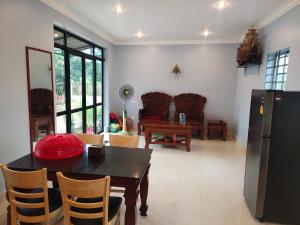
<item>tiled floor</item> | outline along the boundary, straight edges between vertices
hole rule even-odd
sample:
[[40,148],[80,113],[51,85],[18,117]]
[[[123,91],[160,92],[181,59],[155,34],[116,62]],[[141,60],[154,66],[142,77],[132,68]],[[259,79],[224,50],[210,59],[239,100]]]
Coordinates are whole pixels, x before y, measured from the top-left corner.
[[[148,217],[137,216],[137,225],[255,225],[261,224],[254,220],[250,214],[244,201],[243,194],[243,184],[245,157],[245,150],[238,143],[231,141],[202,141],[193,139],[191,152],[186,152],[181,148],[172,148],[157,146],[151,146],[154,150],[152,157],[152,164],[150,172],[149,202]],[[123,221],[124,206],[122,208],[122,225]],[[143,147],[143,137],[140,144]],[[0,213],[1,219],[4,215]]]

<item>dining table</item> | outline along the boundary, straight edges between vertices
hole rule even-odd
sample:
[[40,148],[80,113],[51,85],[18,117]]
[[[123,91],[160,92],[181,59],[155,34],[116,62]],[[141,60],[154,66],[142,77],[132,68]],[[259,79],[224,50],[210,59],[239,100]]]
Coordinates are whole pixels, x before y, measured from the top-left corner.
[[[137,209],[137,200],[140,195],[141,204],[139,208],[140,214],[142,216],[147,216],[148,204],[147,206],[148,188],[149,183],[148,178],[152,149],[130,148],[108,146],[104,146],[104,156],[89,156],[88,151],[86,146],[84,153],[78,156],[66,159],[52,160],[43,160],[34,157],[32,153],[24,156],[8,164],[8,168],[20,171],[27,171],[38,170],[43,168],[47,168],[47,176],[49,181],[53,181],[53,186],[58,187],[56,172],[62,172],[65,176],[76,179],[97,179],[106,176],[111,176],[111,186],[125,188],[125,192],[124,194],[126,210],[125,211],[125,225],[136,225]],[[10,210],[8,210],[8,224],[10,224]]]

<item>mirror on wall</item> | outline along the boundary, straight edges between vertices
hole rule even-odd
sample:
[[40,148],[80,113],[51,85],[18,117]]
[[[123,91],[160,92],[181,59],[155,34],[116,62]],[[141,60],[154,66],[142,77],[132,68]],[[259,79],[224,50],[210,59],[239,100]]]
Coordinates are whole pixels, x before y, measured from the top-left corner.
[[31,148],[33,151],[33,147],[40,139],[49,134],[53,134],[55,130],[54,113],[53,88],[53,78],[52,53],[48,51],[43,50],[30,47],[26,47],[27,78],[28,84],[29,115],[30,127]]

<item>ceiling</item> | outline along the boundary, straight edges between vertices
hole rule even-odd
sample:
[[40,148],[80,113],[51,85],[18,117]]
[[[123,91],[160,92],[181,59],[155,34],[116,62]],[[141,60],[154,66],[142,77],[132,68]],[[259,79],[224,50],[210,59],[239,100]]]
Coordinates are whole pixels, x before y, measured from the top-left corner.
[[[48,5],[75,20],[79,23],[96,32],[114,44],[148,44],[155,43],[159,44],[202,43],[235,43],[240,40],[246,30],[252,26],[263,26],[272,21],[299,3],[299,0],[227,0],[228,6],[221,10],[215,6],[216,0],[83,0],[40,0]],[[118,3],[122,5],[123,11],[120,15],[116,13],[116,6]],[[143,38],[138,39],[135,35],[139,30],[145,34]],[[201,34],[206,28],[210,33],[206,38]]]

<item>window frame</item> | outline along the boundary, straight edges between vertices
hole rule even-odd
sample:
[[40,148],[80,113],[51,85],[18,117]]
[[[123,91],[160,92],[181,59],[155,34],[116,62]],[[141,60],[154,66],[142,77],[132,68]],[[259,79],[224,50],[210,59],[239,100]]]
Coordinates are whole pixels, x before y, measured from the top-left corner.
[[[73,113],[82,112],[82,129],[83,133],[86,133],[87,124],[86,123],[86,113],[88,109],[93,109],[93,133],[99,133],[103,132],[103,125],[104,87],[104,64],[105,60],[104,55],[104,48],[80,37],[59,27],[55,26],[53,32],[57,31],[63,34],[64,41],[63,45],[59,44],[54,41],[54,48],[60,49],[64,51],[65,87],[65,103],[66,107],[64,111],[56,112],[56,117],[62,116],[66,116],[66,133],[72,133],[72,123],[71,118]],[[82,70],[81,74],[82,78],[82,106],[78,108],[74,109],[71,108],[71,92],[70,60],[70,55],[76,56],[81,58],[82,66]],[[93,64],[93,104],[86,106],[86,59],[92,60]],[[71,48],[67,46],[67,37],[72,37],[77,39],[93,47],[93,54],[91,55],[75,49]],[[97,102],[97,67],[97,61],[100,61],[102,65],[101,66],[101,102]],[[97,128],[97,107],[101,106],[102,111],[101,120],[101,128],[99,131]],[[102,53],[101,57],[95,55],[95,48],[101,49]],[[54,52],[54,58],[55,56],[55,50]]]
[[[266,90],[285,90],[286,89],[288,70],[288,64],[290,63],[286,61],[288,60],[289,62],[290,53],[290,48],[286,48],[284,49],[270,53],[267,55],[266,66],[265,77],[264,86]],[[284,60],[284,64],[282,65],[279,64],[282,57]],[[283,71],[284,72],[280,73],[278,71],[280,67],[283,67]],[[282,77],[281,81],[278,80],[278,76],[282,76]],[[278,89],[277,87],[278,84],[280,84],[282,88]],[[269,64],[271,62],[274,61],[272,65],[270,67]],[[267,71],[271,70],[272,72],[270,73]],[[270,84],[270,87],[266,86]],[[272,78],[268,80],[267,78]]]

